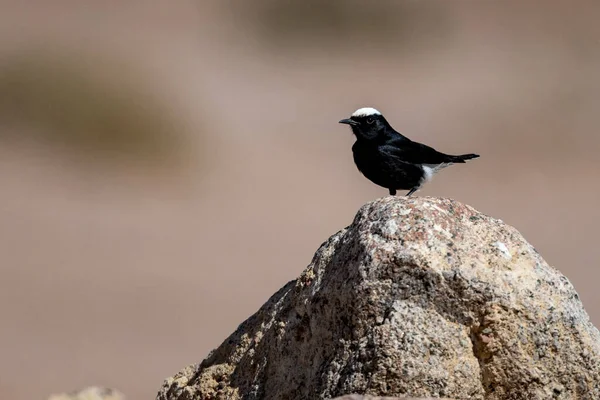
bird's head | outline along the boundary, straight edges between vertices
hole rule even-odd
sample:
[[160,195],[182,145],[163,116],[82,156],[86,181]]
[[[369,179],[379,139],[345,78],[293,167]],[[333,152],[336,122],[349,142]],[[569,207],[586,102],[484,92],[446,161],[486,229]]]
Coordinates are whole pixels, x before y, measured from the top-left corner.
[[381,113],[376,109],[369,107],[357,109],[349,118],[340,120],[339,123],[350,125],[351,129],[358,139],[373,139],[385,132],[389,125]]

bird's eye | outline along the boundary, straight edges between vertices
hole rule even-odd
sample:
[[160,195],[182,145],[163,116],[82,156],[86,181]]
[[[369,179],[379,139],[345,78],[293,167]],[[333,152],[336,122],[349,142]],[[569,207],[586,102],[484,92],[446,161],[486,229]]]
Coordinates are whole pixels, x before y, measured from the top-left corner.
[[373,118],[369,118],[366,120],[367,124],[372,124],[374,123],[374,119]]

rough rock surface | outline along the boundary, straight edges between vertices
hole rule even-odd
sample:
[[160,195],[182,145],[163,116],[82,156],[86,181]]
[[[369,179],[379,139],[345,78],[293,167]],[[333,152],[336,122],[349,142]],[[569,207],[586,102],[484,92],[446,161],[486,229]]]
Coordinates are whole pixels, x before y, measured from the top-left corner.
[[360,393],[383,396],[446,397],[461,399],[600,399],[600,333],[591,323],[571,283],[557,270],[549,266],[517,230],[470,207],[448,199],[386,197],[362,206],[351,225],[332,236],[319,248],[312,262],[299,278],[286,284],[200,364],[190,366],[164,382],[157,400],[241,399],[306,399],[331,398],[349,393]]
[[450,399],[445,399],[429,397],[426,398],[422,397],[417,398],[415,397],[384,397],[365,395],[351,394],[353,395],[347,395],[333,399],[334,400],[452,400]]
[[125,396],[123,394],[116,390],[108,388],[92,386],[78,391],[67,393],[51,395],[48,400],[125,400]]

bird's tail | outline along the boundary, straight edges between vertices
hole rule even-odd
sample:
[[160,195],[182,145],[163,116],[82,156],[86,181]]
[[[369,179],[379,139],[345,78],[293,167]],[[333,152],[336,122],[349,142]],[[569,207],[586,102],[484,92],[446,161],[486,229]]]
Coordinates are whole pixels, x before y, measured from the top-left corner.
[[449,156],[450,160],[450,162],[457,163],[464,163],[468,160],[474,159],[480,157],[478,154],[465,154],[463,155],[453,156]]

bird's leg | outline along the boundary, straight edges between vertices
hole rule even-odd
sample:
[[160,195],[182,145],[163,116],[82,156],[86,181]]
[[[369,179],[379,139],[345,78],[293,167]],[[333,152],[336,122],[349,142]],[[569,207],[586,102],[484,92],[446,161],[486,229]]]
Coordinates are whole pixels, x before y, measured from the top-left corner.
[[419,188],[415,187],[413,188],[408,192],[406,196],[408,197],[412,195],[412,194],[418,190],[418,189]]
[[396,194],[396,189],[389,188],[391,189],[389,189],[389,193],[391,196],[395,196]]

